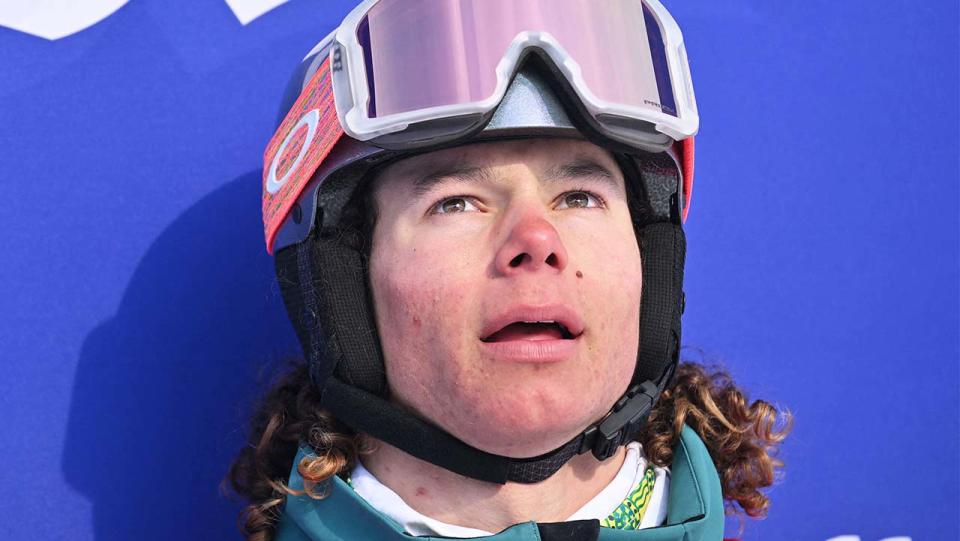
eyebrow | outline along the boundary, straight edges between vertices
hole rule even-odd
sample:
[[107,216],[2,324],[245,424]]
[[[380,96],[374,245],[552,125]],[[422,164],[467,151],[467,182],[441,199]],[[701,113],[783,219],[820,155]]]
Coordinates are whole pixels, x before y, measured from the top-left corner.
[[617,182],[616,175],[607,168],[590,158],[582,157],[577,157],[572,161],[552,167],[546,174],[545,178],[553,181],[576,180],[587,178],[593,178],[599,180],[615,189],[618,193],[623,194],[624,190],[623,186]]
[[[449,164],[439,164],[430,172],[415,177],[413,182],[414,194],[420,196],[430,191],[433,186],[446,179],[450,179],[462,182],[474,182],[483,183],[492,182],[494,175],[490,167]],[[546,181],[563,181],[580,180],[586,178],[593,178],[611,186],[621,195],[624,191],[623,186],[617,182],[617,176],[606,167],[587,157],[578,157],[570,161],[551,167],[542,178]]]
[[490,182],[493,177],[491,169],[486,167],[466,166],[455,164],[439,164],[433,170],[426,174],[415,177],[413,182],[414,192],[415,196],[420,196],[430,191],[431,188],[440,182],[445,179],[451,179],[463,182],[476,182],[481,183]]

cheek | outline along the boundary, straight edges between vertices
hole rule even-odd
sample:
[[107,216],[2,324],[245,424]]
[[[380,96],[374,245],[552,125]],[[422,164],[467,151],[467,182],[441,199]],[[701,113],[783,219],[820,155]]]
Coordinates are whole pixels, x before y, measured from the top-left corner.
[[634,329],[638,326],[643,277],[639,250],[624,249],[617,253],[612,249],[606,253],[610,254],[607,263],[595,271],[602,277],[599,286],[605,290],[600,294],[605,301],[611,303],[612,307],[607,310],[621,329]]
[[470,279],[442,253],[400,247],[378,251],[371,257],[370,270],[371,287],[379,333],[391,389],[398,398],[409,404],[418,396],[429,396],[425,391],[455,377],[451,372],[456,366],[448,361],[465,340],[469,312],[468,298],[462,291],[469,291]]
[[583,300],[586,305],[617,318],[624,318],[623,309],[639,317],[639,306],[642,284],[642,266],[639,248],[636,243],[632,228],[628,231],[619,229],[593,235],[583,242],[577,243],[575,252],[571,254],[571,263],[580,279],[581,291],[584,296]]
[[[582,304],[588,311],[588,318],[596,323],[596,330],[589,345],[595,354],[591,357],[596,366],[601,367],[605,374],[601,374],[607,392],[618,393],[626,388],[634,370],[638,350],[640,305],[642,285],[642,268],[639,250],[635,244],[610,241],[624,237],[611,235],[600,238],[589,246],[589,252],[578,259],[581,264],[577,268],[583,275],[580,289]],[[633,239],[632,231],[628,238]]]
[[382,251],[377,255],[372,256],[370,266],[370,284],[381,341],[385,350],[395,350],[399,347],[411,347],[423,344],[424,317],[428,317],[437,296],[436,292],[420,281],[416,262],[402,262],[394,251]]

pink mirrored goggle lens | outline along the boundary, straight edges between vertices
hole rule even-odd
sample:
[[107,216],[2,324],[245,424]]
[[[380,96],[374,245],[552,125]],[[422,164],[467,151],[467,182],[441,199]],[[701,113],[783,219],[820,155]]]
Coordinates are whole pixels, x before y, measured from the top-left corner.
[[676,99],[667,60],[663,31],[651,9],[640,0],[381,0],[370,9],[357,27],[357,36],[363,51],[370,100],[367,105],[368,118],[376,118],[433,107],[477,102],[492,97],[497,85],[497,66],[518,34],[525,31],[547,31],[580,66],[585,84],[596,97],[607,102],[677,116]]

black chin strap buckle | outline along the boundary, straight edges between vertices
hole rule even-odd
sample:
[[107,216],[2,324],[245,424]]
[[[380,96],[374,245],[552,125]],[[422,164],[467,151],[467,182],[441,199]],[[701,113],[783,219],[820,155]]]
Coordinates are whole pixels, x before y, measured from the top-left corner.
[[590,450],[598,460],[603,461],[613,456],[619,447],[632,438],[641,427],[649,415],[658,394],[658,390],[655,384],[649,380],[641,384],[632,386],[617,402],[603,420],[584,431],[578,455]]

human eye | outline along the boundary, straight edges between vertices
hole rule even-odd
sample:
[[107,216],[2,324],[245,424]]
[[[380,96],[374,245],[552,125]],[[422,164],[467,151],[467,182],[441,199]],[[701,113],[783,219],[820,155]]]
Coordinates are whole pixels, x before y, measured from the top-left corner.
[[573,208],[603,208],[605,204],[602,198],[590,192],[582,190],[575,190],[563,194],[559,197],[558,202],[557,209],[561,210]]
[[467,212],[471,212],[479,210],[471,198],[462,196],[457,196],[444,199],[434,204],[430,210],[429,214],[450,214]]

